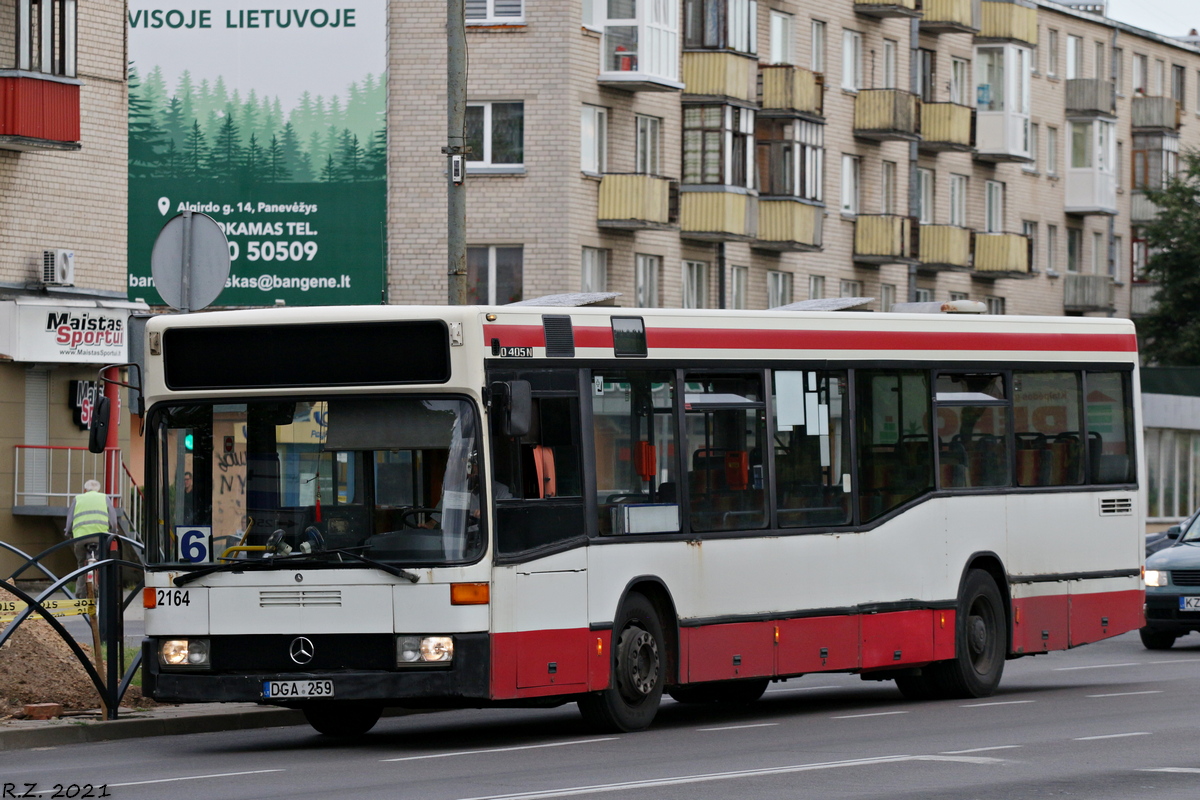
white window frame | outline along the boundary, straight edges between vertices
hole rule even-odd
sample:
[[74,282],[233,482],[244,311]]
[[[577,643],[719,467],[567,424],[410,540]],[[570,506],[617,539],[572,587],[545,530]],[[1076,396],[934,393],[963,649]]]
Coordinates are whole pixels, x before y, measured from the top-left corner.
[[608,269],[609,251],[606,249],[583,246],[581,257],[581,277],[580,292],[607,292],[608,280]]
[[[522,121],[524,117],[524,101],[511,100],[513,101],[501,101],[467,102],[467,108],[480,107],[484,109],[482,127],[484,144],[482,158],[468,161],[468,169],[510,169],[522,170],[524,166],[524,142],[522,142],[522,161],[518,163],[492,163],[492,155],[493,131],[492,124],[492,109],[495,104],[519,103],[522,107]],[[473,153],[468,158],[473,158],[479,154]]]
[[898,42],[894,40],[884,39],[883,43],[884,47],[883,54],[883,88],[889,89],[893,89],[897,88],[897,60]]
[[1094,43],[1094,54],[1093,77],[1099,79],[1107,77],[1103,71],[1106,54],[1106,44],[1102,41],[1096,40]]
[[1155,59],[1155,87],[1154,96],[1165,96],[1166,80],[1166,61],[1162,59]]
[[844,91],[857,92],[863,85],[863,38],[860,32],[843,28],[842,67],[841,86]]
[[1107,274],[1107,259],[1106,249],[1104,245],[1104,235],[1099,231],[1092,231],[1092,248],[1091,273],[1095,275],[1102,275]]
[[1048,40],[1047,55],[1048,59],[1047,70],[1048,77],[1055,78],[1059,77],[1059,31],[1055,29],[1048,29]]
[[1005,315],[1005,298],[996,296],[987,296],[985,300],[988,315]]
[[488,297],[479,301],[491,305],[497,305],[496,293],[497,289],[497,249],[521,249],[522,283],[524,275],[523,245],[468,245],[468,250],[481,249],[487,249],[487,265]]
[[962,105],[973,105],[970,89],[970,62],[966,59],[952,56],[951,63],[950,102]]
[[825,291],[825,275],[809,275],[809,299],[823,299]]
[[920,287],[915,288],[914,302],[932,302],[934,297],[932,289]]
[[585,104],[581,107],[581,169],[584,173],[596,175],[606,173],[608,112],[607,108]]
[[1140,94],[1144,95],[1148,94],[1149,61],[1146,54],[1138,53],[1134,53],[1131,66],[1132,90],[1134,94]]
[[1047,144],[1046,165],[1046,171],[1047,175],[1054,176],[1058,175],[1059,130],[1057,127],[1047,126],[1046,131]]
[[1083,38],[1079,36],[1068,34],[1067,40],[1066,65],[1066,79],[1070,80],[1084,77],[1083,74],[1084,60],[1083,53]]
[[949,301],[965,301],[969,300],[969,293],[958,291],[949,291]]
[[793,274],[788,272],[773,270],[767,270],[767,308],[775,308],[790,304],[793,300]]
[[841,279],[839,282],[839,297],[844,298],[855,298],[864,296],[864,289],[862,280]]
[[662,262],[662,257],[657,255],[643,254],[636,254],[635,259],[635,302],[637,307],[648,308],[660,307],[659,286]]
[[967,228],[967,195],[969,184],[968,176],[956,174],[951,174],[949,182],[949,225]]
[[1048,223],[1046,235],[1046,268],[1048,272],[1056,273],[1057,269],[1057,254],[1058,232],[1058,226],[1049,224]]
[[1032,158],[1030,162],[1023,164],[1022,168],[1025,172],[1036,173],[1039,171],[1039,125],[1031,122],[1028,128],[1029,134],[1029,152]]
[[733,309],[746,309],[748,305],[748,292],[749,270],[747,266],[733,265],[730,270],[729,301],[728,308]]
[[794,56],[793,15],[775,10],[770,10],[770,62],[774,64],[794,64]]
[[985,233],[999,233],[1004,231],[1004,184],[998,181],[988,180],[985,184]]
[[683,264],[683,275],[682,286],[683,290],[682,307],[696,309],[708,307],[708,262],[685,260]]
[[892,284],[880,284],[880,291],[879,310],[882,312],[890,312],[891,308],[896,302],[896,285]]
[[841,212],[846,215],[855,216],[860,213],[861,203],[861,159],[858,155],[842,154]]
[[1119,235],[1114,235],[1113,240],[1113,259],[1109,265],[1108,274],[1115,280],[1120,280],[1123,274],[1122,267],[1123,237]]
[[1030,255],[1030,262],[1029,266],[1030,272],[1036,272],[1038,229],[1038,222],[1030,220],[1022,220],[1022,234],[1026,236],[1030,243],[1029,251]]
[[881,173],[880,210],[882,214],[896,214],[897,178],[898,171],[896,162],[884,160],[881,166]]
[[[465,21],[467,26],[480,25],[494,26],[499,25],[515,25],[524,24],[524,0],[466,0]],[[498,6],[500,11],[510,11],[513,5],[517,6],[516,13],[498,13]],[[485,11],[482,15],[470,16],[481,8]],[[594,0],[599,4],[605,0]]]
[[824,73],[826,69],[826,41],[827,27],[825,22],[820,20],[812,20],[811,27],[811,40],[810,69],[815,72]]
[[661,133],[661,118],[645,115],[635,115],[635,172],[639,174],[660,175]]
[[920,224],[928,225],[933,224],[935,196],[934,188],[936,177],[933,169],[919,167],[916,174],[917,182],[918,220]]

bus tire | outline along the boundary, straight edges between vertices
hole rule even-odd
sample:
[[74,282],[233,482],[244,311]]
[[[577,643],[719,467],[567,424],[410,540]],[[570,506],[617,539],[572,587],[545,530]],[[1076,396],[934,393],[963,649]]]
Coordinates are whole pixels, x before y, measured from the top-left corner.
[[614,626],[614,640],[612,662],[612,676],[609,688],[586,695],[578,701],[580,712],[589,726],[605,732],[632,732],[647,729],[656,715],[665,684],[666,654],[662,627],[653,604],[642,594],[632,591],[627,597]]
[[712,683],[696,684],[672,687],[667,693],[678,702],[688,704],[696,704],[717,703],[735,705],[746,705],[759,699],[765,692],[769,683],[769,679],[749,679],[745,680]]
[[911,701],[917,701],[933,699],[937,696],[937,689],[934,685],[929,673],[930,668],[926,667],[920,674],[897,676],[895,682],[897,687],[904,698]]
[[319,733],[327,736],[339,738],[350,738],[360,736],[371,730],[382,716],[382,706],[371,703],[331,702],[306,704],[302,709],[308,723]]
[[986,571],[974,569],[968,573],[958,605],[956,631],[956,657],[952,660],[931,665],[923,670],[935,697],[944,698],[975,698],[991,696],[999,685],[1006,657],[1007,636],[1006,632],[1007,620],[1001,595],[994,579]]
[[1178,636],[1170,631],[1160,631],[1148,627],[1144,627],[1139,630],[1139,635],[1145,648],[1152,650],[1168,650],[1172,647]]

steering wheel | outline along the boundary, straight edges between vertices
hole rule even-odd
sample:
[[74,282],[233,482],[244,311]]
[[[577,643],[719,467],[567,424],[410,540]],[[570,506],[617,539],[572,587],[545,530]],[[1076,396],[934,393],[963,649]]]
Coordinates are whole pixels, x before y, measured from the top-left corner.
[[432,515],[436,514],[438,517],[438,525],[440,528],[440,522],[441,510],[436,508],[418,507],[410,507],[403,509],[400,513],[400,521],[403,527],[408,528],[420,528],[425,527],[416,519],[420,515]]

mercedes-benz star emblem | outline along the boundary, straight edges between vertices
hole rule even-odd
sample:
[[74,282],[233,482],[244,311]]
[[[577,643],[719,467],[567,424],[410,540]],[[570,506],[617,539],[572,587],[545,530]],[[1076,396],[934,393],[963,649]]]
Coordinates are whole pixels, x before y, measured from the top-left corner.
[[299,636],[294,639],[289,648],[289,655],[293,662],[299,665],[303,665],[309,663],[315,655],[315,648],[311,640],[303,636]]

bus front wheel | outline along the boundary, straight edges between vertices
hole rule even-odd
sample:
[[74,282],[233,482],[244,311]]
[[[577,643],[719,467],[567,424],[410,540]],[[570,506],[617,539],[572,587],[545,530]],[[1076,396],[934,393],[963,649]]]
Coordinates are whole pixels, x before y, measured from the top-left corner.
[[1005,661],[1007,640],[1006,630],[1007,620],[1000,592],[993,577],[986,571],[975,569],[968,573],[958,605],[956,635],[956,656],[953,660],[934,664],[924,670],[932,696],[946,698],[973,698],[990,696],[999,685]]
[[665,647],[661,624],[653,604],[642,593],[630,592],[614,625],[612,678],[608,689],[586,695],[578,701],[580,712],[590,727],[609,732],[631,732],[648,728],[657,713],[665,682]]
[[318,732],[331,737],[348,738],[363,735],[373,728],[381,716],[383,710],[380,706],[369,703],[324,702],[305,705],[302,709],[307,722]]

